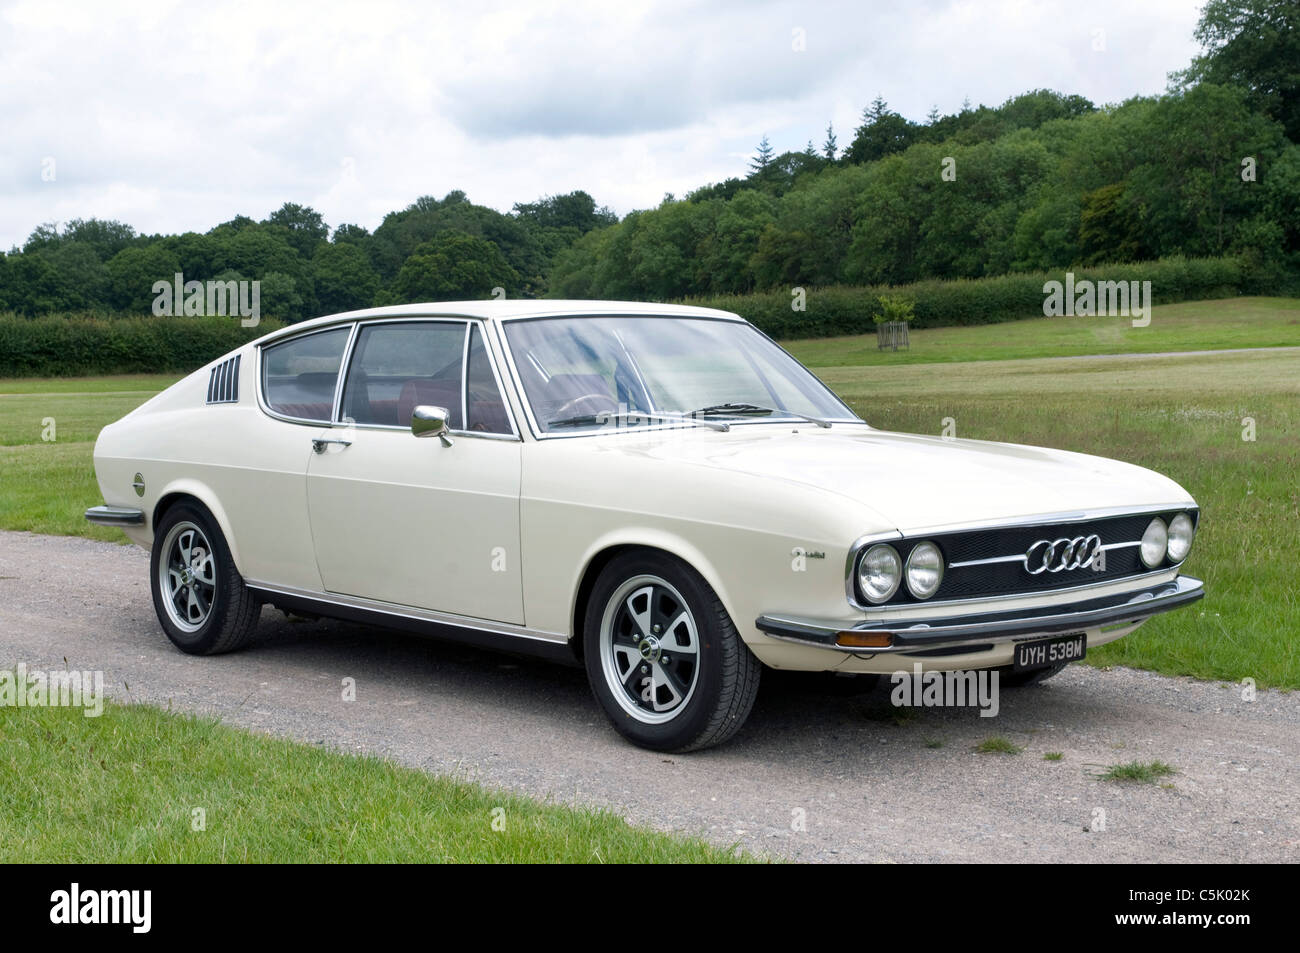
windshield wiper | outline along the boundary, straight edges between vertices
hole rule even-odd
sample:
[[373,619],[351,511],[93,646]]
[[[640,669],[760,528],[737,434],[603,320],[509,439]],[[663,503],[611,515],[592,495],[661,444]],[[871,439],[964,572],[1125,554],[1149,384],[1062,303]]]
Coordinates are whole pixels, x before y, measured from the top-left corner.
[[620,411],[597,414],[589,414],[547,421],[546,428],[593,425],[604,425],[611,421],[627,420],[632,421],[640,419],[648,421],[670,421],[704,427],[726,433],[731,428],[726,423],[704,419],[695,419],[687,415],[642,411]]
[[683,416],[695,418],[713,415],[748,416],[770,416],[774,414],[792,417],[813,423],[819,427],[828,429],[832,426],[829,420],[823,419],[786,410],[779,410],[748,403],[726,403],[709,406],[688,412]]

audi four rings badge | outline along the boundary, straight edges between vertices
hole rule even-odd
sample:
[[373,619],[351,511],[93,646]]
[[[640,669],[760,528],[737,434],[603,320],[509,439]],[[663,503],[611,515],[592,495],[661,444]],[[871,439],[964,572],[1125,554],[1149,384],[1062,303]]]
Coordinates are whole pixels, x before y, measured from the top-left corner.
[[1024,559],[1024,566],[1031,575],[1036,575],[1046,572],[1056,573],[1061,571],[1089,567],[1101,550],[1101,540],[1097,534],[1069,539],[1064,538],[1051,541],[1045,539],[1035,542],[1026,553]]

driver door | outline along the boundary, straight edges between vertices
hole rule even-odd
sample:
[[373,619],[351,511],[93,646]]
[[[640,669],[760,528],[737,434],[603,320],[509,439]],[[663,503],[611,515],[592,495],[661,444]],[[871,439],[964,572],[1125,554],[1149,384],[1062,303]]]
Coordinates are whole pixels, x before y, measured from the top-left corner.
[[[477,322],[432,319],[361,323],[346,370],[339,422],[317,436],[321,450],[311,455],[307,476],[307,496],[316,560],[327,591],[381,602],[506,623],[524,623],[519,552],[519,501],[522,445],[514,429]],[[450,447],[438,439],[419,439],[410,432],[411,412],[422,404],[442,407],[450,412]]]

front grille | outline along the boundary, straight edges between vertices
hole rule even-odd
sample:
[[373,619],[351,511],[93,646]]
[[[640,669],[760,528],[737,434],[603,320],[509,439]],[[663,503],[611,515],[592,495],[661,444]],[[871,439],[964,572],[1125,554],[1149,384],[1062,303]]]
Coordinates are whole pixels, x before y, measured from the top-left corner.
[[905,582],[885,605],[929,603],[996,596],[1034,594],[1123,579],[1151,572],[1141,561],[1138,545],[1104,549],[1104,569],[1085,567],[1031,575],[1022,560],[955,567],[951,564],[1024,555],[1036,541],[1097,535],[1103,547],[1138,543],[1153,516],[1160,516],[1167,522],[1184,509],[1102,518],[1081,522],[1058,522],[931,535],[892,543],[905,562],[913,546],[925,539],[937,544],[944,555],[945,573],[937,593],[928,600],[918,600],[908,592]]

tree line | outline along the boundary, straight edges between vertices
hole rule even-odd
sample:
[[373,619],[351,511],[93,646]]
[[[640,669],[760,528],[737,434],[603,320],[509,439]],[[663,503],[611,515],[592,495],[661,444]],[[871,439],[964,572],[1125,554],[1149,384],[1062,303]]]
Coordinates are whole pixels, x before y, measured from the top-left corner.
[[38,226],[22,247],[0,257],[0,307],[28,316],[79,311],[130,314],[149,314],[154,298],[153,283],[183,273],[185,280],[259,280],[261,312],[287,321],[370,306],[415,301],[482,297],[500,285],[513,296],[541,296],[556,254],[590,231],[616,223],[617,217],[582,190],[515,205],[510,214],[472,203],[463,192],[453,191],[441,199],[422,197],[403,210],[389,213],[373,233],[353,223],[331,229],[317,210],[289,202],[260,222],[243,215],[203,233],[141,235],[126,223],[93,219]]

